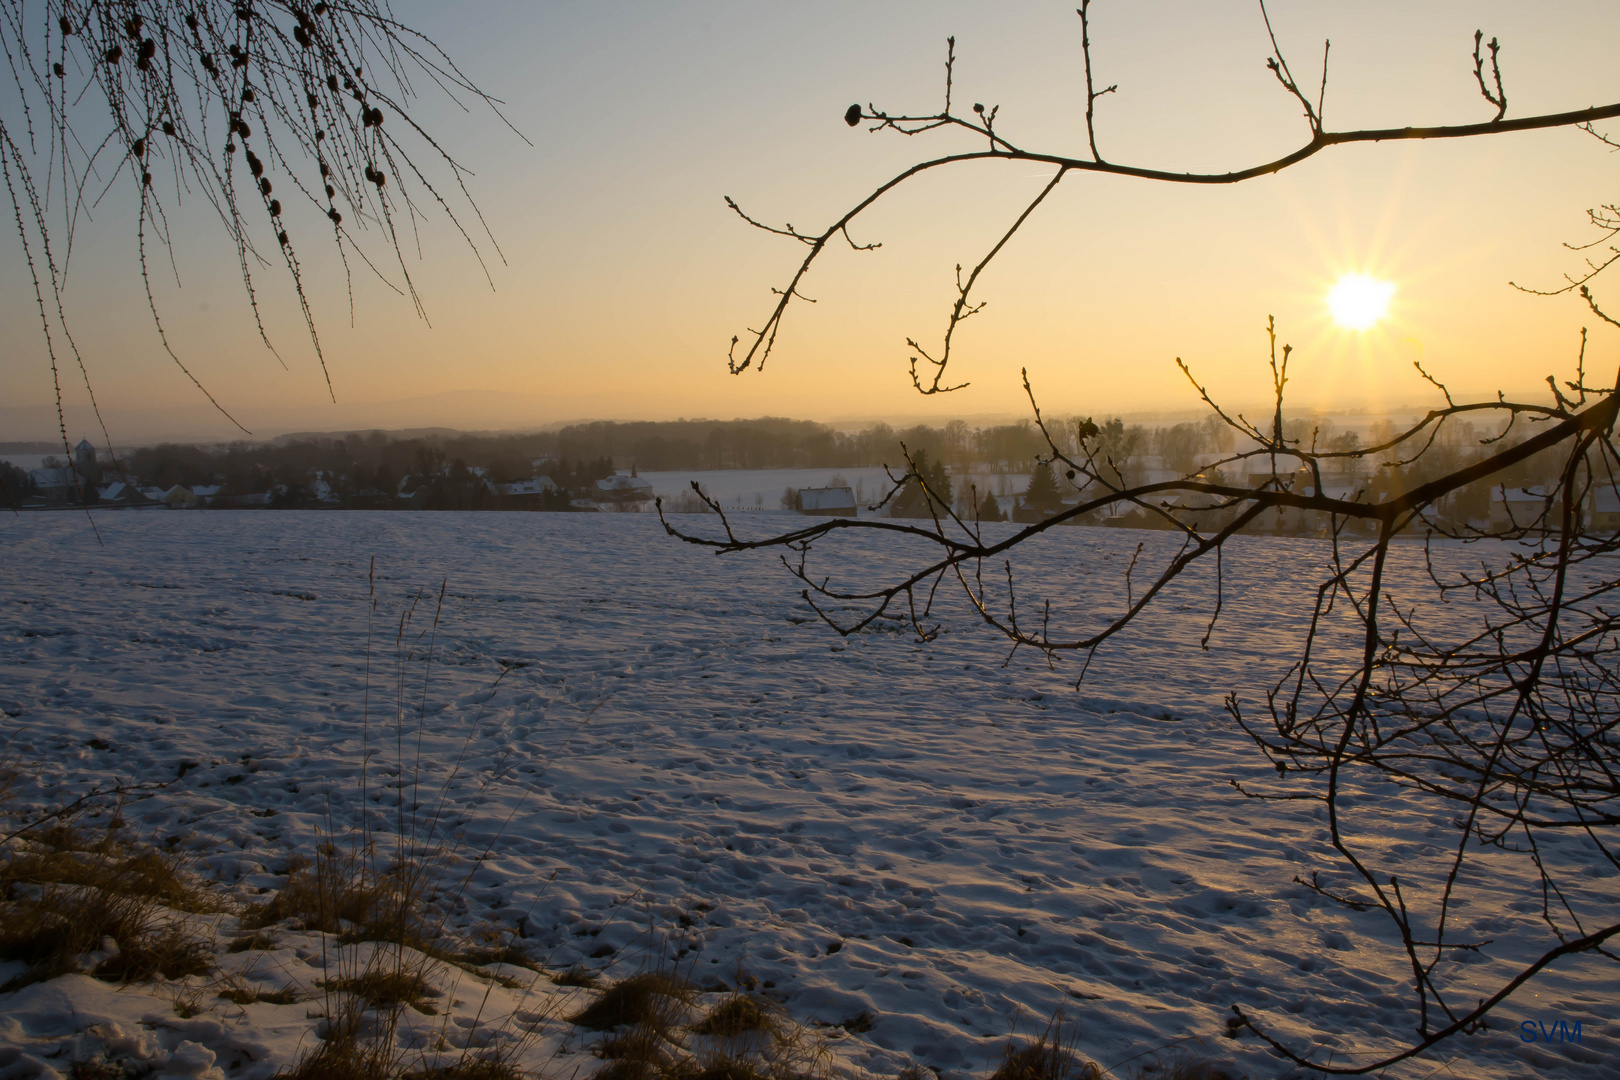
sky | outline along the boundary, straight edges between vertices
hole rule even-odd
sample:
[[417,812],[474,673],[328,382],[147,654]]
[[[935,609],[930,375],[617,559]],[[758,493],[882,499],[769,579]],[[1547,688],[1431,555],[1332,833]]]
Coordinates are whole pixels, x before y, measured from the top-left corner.
[[[1027,416],[1019,370],[1026,367],[1043,409],[1065,415],[1195,411],[1199,401],[1174,362],[1180,356],[1223,402],[1254,409],[1268,394],[1266,317],[1294,349],[1290,393],[1301,411],[1401,408],[1439,399],[1411,368],[1416,359],[1460,396],[1544,393],[1547,374],[1571,375],[1582,326],[1594,327],[1587,366],[1605,373],[1620,363],[1620,339],[1573,298],[1527,296],[1509,284],[1554,287],[1582,258],[1562,245],[1594,239],[1585,211],[1619,196],[1611,150],[1577,130],[1331,149],[1279,175],[1228,187],[1192,187],[1071,173],[986,272],[976,295],[989,305],[958,332],[953,372],[968,388],[924,399],[910,386],[907,337],[937,347],[953,297],[954,266],[975,264],[1052,174],[1048,167],[1004,160],[940,169],[902,185],[855,221],[854,238],[878,251],[830,250],[806,281],[764,372],[727,373],[727,343],[764,320],[803,248],[740,222],[723,196],[762,220],[817,230],[914,162],[983,145],[963,133],[900,136],[843,123],[849,103],[931,113],[942,99],[946,36],[956,35],[955,100],[1000,106],[997,129],[1023,148],[1083,155],[1085,143],[1080,27],[1072,3],[501,2],[452,5],[398,1],[394,14],[438,41],[501,107],[522,139],[486,109],[461,110],[424,89],[416,114],[475,175],[468,185],[500,251],[477,235],[489,275],[447,220],[429,217],[408,260],[428,318],[378,280],[356,275],[352,321],[342,267],[330,245],[301,248],[336,401],[331,400],[283,271],[262,270],[259,297],[279,359],[258,342],[230,247],[194,202],[178,210],[173,269],[157,275],[158,301],[176,352],[252,435],[362,428],[530,429],[578,420],[781,415],[843,423]],[[1620,101],[1620,4],[1272,2],[1272,23],[1296,76],[1315,87],[1325,38],[1332,40],[1324,113],[1329,129],[1478,122],[1494,115],[1473,84],[1473,30],[1500,38],[1510,118]],[[1097,103],[1098,148],[1110,161],[1177,170],[1228,170],[1279,157],[1308,139],[1304,118],[1263,65],[1270,46],[1255,2],[1096,0],[1091,9],[1096,80],[1119,88]],[[67,309],[115,443],[240,437],[161,351],[137,276],[132,190],[113,187],[76,237]],[[0,442],[56,435],[51,378],[15,233],[0,240]],[[1325,302],[1329,287],[1349,272],[1394,284],[1389,315],[1364,332],[1336,325]],[[82,384],[66,396],[73,439],[90,430]],[[292,207],[288,228],[319,236],[317,210]]]

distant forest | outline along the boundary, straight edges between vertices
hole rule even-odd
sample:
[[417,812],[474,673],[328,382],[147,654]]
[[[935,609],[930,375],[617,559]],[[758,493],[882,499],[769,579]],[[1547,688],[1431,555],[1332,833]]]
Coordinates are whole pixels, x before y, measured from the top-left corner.
[[[213,445],[162,444],[120,453],[113,462],[98,454],[70,469],[55,456],[31,473],[0,461],[4,506],[45,509],[84,502],[227,507],[467,510],[574,510],[646,498],[651,486],[598,484],[615,473],[789,468],[837,470],[879,466],[903,469],[907,450],[934,490],[963,512],[994,521],[1008,507],[984,499],[1021,496],[1017,512],[1046,513],[1079,494],[1056,483],[1048,468],[1027,491],[1010,487],[1011,478],[1043,473],[1037,461],[1050,450],[1038,429],[1027,423],[972,428],[963,421],[899,430],[884,424],[850,433],[811,421],[765,418],[733,421],[593,422],[530,435],[472,434],[444,430],[288,435],[268,442]],[[1150,429],[1110,419],[1086,429],[1095,432],[1089,447],[1129,485],[1191,474],[1242,448],[1217,416]],[[1505,434],[1480,431],[1464,420],[1451,423],[1419,462],[1407,462],[1396,449],[1340,474],[1324,468],[1323,482],[1376,500],[1400,485],[1421,482],[1429,468],[1451,468],[1476,458]],[[1319,417],[1288,420],[1284,426],[1287,439],[1329,451],[1354,451],[1363,436]],[[1457,496],[1447,510],[1467,521],[1491,512],[1489,486],[1476,484]],[[1513,489],[1549,482],[1542,459],[1534,456],[1495,478]],[[1078,453],[1076,420],[1051,420],[1048,430],[1065,453]],[[1227,459],[1231,477],[1214,470],[1211,478],[1252,485],[1262,479]],[[1375,446],[1396,434],[1391,421],[1381,418],[1365,432]],[[901,516],[927,509],[903,492],[889,510]],[[797,493],[787,490],[782,505],[796,505]],[[1003,477],[993,485],[984,472]]]
[[840,432],[817,422],[776,418],[726,421],[596,422],[568,426],[555,431],[517,435],[450,433],[401,437],[382,432],[289,436],[261,444],[241,442],[211,447],[164,443],[119,455],[125,470],[158,487],[223,483],[235,491],[262,491],[276,484],[299,486],[314,472],[391,493],[405,477],[480,468],[487,478],[504,483],[546,474],[566,489],[619,470],[658,471],[793,468],[842,468],[903,464],[901,443],[960,469],[984,461],[1026,473],[1046,444],[1028,423],[974,429],[958,420],[939,428],[920,426],[900,431],[882,423],[856,433]]

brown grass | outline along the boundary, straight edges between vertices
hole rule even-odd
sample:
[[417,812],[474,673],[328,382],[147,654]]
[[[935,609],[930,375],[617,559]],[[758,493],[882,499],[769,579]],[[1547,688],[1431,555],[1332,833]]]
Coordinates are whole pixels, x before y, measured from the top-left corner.
[[593,1074],[592,1080],[809,1080],[831,1076],[826,1048],[801,1026],[790,1022],[781,1006],[772,1000],[741,990],[727,995],[681,1035],[676,1021],[692,1000],[690,986],[664,972],[650,972],[623,980],[604,992],[590,1008],[572,1018],[576,1024],[614,1031],[597,1045],[595,1052],[607,1062]]
[[681,1080],[766,1080],[774,1075],[764,1069],[755,1058],[722,1056],[710,1059],[700,1063],[690,1062],[675,1071],[674,1076]]
[[125,847],[117,817],[99,836],[80,835],[69,825],[58,825],[24,840],[22,846],[0,853],[0,959],[24,962],[28,968],[0,988],[7,991],[79,969],[82,956],[102,949],[109,938],[118,952],[101,963],[93,973],[100,978],[128,982],[157,977],[172,979],[206,972],[213,967],[213,949],[164,908],[188,912],[217,911],[222,906],[215,892],[186,879],[175,856]]
[[592,1080],[662,1080],[664,1074],[656,1062],[630,1058],[613,1059],[592,1074]]
[[778,1034],[782,1028],[784,1011],[779,1004],[761,996],[744,992],[739,992],[727,996],[710,1010],[700,1022],[691,1028],[697,1034],[721,1038],[735,1038],[751,1034]]
[[294,987],[290,985],[274,991],[264,991],[246,987],[235,986],[219,992],[216,996],[238,1005],[246,1005],[261,1002],[280,1005],[295,1004],[302,999]]
[[190,912],[213,912],[223,909],[217,894],[183,877],[179,857],[150,850],[131,851],[124,843],[115,820],[102,837],[93,840],[79,835],[69,825],[57,826],[27,840],[27,847],[11,853],[0,866],[0,887],[9,891],[17,884],[43,884],[89,886],[154,900],[169,908]]
[[103,1058],[81,1060],[70,1063],[70,1074],[73,1080],[128,1080],[136,1074],[136,1066],[129,1062],[110,1061]]
[[1004,1048],[1002,1060],[989,1080],[1102,1080],[1102,1070],[1096,1063],[1083,1060],[1075,1050],[1073,1030],[1065,1025],[1061,1011],[1054,1016],[1044,1031],[1032,1041],[1020,1045],[1009,1044]]
[[403,965],[396,964],[350,977],[327,981],[320,984],[324,990],[350,993],[373,1008],[387,1008],[407,1004],[424,1015],[437,1015],[437,1009],[428,1000],[441,996],[440,992],[430,986],[422,974]]
[[251,950],[270,951],[279,947],[278,939],[260,929],[230,940],[227,946],[227,952],[233,954]]
[[[410,862],[378,870],[358,849],[344,850],[329,842],[321,844],[313,861],[296,856],[288,863],[287,884],[266,902],[249,908],[240,919],[241,941],[259,940],[264,929],[291,918],[304,929],[334,934],[340,944],[370,942],[391,944],[411,949],[486,977],[499,978],[479,967],[500,962],[538,971],[538,966],[519,944],[490,949],[449,940],[433,926],[428,896],[432,867]],[[241,948],[263,948],[268,946],[243,944]]]
[[1039,1042],[1014,1049],[1010,1047],[1004,1052],[1002,1060],[990,1080],[1100,1080],[1100,1073],[1092,1062],[1083,1063],[1073,1054],[1059,1047]]
[[401,1080],[522,1080],[522,1073],[507,1061],[498,1056],[485,1057],[468,1057],[448,1066],[405,1073]]
[[360,1010],[345,1010],[329,1018],[326,1036],[318,1047],[304,1054],[292,1068],[281,1074],[279,1080],[386,1080],[400,1076],[402,1072],[390,1038],[361,1038]]
[[599,987],[599,982],[595,974],[590,971],[581,964],[577,963],[564,971],[551,973],[548,977],[553,984],[563,986],[595,989]]
[[1133,1071],[1132,1075],[1139,1080],[1239,1080],[1228,1066],[1209,1060],[1182,1056],[1165,1066],[1155,1063]]
[[170,922],[154,932],[147,932],[122,945],[119,952],[96,967],[93,973],[98,978],[127,983],[156,978],[171,980],[209,973],[215,966],[215,951],[178,922]]
[[539,974],[542,970],[540,966],[521,945],[514,942],[502,947],[492,947],[470,946],[454,952],[441,949],[430,954],[437,958],[479,966],[505,964],[526,969]]
[[666,1046],[666,1029],[651,1023],[637,1023],[620,1029],[597,1045],[594,1052],[606,1061],[627,1063],[627,1068],[631,1065],[644,1065],[659,1073],[663,1072],[672,1058]]
[[387,941],[406,945],[417,938],[411,893],[402,888],[413,876],[408,872],[375,872],[358,851],[342,851],[329,842],[320,845],[313,860],[294,856],[287,869],[287,884],[266,902],[249,908],[239,923],[244,931],[259,930],[291,918],[305,929],[339,935],[341,939]]
[[654,971],[638,974],[621,980],[606,990],[590,1005],[569,1019],[574,1024],[594,1030],[602,1031],[633,1024],[652,1025],[661,1029],[671,1024],[682,1007],[692,1001],[693,993],[687,981],[666,972]]

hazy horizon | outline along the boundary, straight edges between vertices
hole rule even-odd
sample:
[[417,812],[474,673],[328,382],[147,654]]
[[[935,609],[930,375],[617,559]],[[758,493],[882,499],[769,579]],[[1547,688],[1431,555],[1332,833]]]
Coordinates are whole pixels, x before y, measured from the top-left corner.
[[[839,431],[856,432],[884,423],[900,432],[921,424],[937,428],[960,419],[974,429],[1032,421],[1030,414],[1006,413],[932,417],[913,415],[823,417],[795,416],[783,412],[745,416],[579,416],[543,423],[485,427],[439,423],[361,423],[323,428],[268,427],[248,436],[226,425],[188,429],[160,413],[124,414],[122,423],[108,422],[115,432],[113,447],[120,450],[163,443],[221,445],[239,442],[258,444],[301,438],[324,438],[380,432],[395,438],[413,438],[428,434],[487,436],[525,435],[555,431],[574,425],[598,423],[631,424],[649,422],[735,423],[773,419],[814,422]],[[53,406],[48,429],[34,426],[33,411],[0,406],[0,447],[30,445],[45,450],[0,450],[0,454],[56,454],[63,450]],[[1421,417],[1430,406],[1412,401],[1375,408],[1346,406],[1291,410],[1289,415],[1377,420]],[[1119,418],[1129,424],[1163,426],[1203,418],[1209,411],[1195,408],[1095,413],[1098,420]],[[88,406],[67,409],[68,445],[85,438],[99,445],[100,431]],[[1252,417],[1271,406],[1258,401],[1236,406],[1236,410]],[[1067,419],[1071,414],[1062,411],[1047,411],[1048,419]]]

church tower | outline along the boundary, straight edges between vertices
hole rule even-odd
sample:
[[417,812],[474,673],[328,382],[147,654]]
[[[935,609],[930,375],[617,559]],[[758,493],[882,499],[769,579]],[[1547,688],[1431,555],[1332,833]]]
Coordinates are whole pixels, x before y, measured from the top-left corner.
[[86,439],[82,438],[80,442],[74,449],[74,463],[78,476],[82,482],[93,484],[99,482],[99,472],[97,465],[95,447]]

